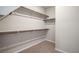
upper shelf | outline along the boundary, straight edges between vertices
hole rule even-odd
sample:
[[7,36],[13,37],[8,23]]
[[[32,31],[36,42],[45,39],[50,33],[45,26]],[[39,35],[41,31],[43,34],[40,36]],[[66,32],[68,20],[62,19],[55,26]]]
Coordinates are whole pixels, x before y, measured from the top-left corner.
[[23,14],[16,12],[12,12],[11,15],[15,15],[18,16],[23,17],[27,18],[25,17],[32,18],[33,19],[44,20],[44,19],[36,17]]
[[16,12],[27,15],[36,17],[40,18],[45,19],[49,16],[44,14],[43,14],[33,10],[27,8],[22,6],[19,7],[19,8],[14,11]]
[[17,12],[17,13],[26,15],[31,16],[33,16],[39,18],[45,19],[49,16],[48,15],[35,11],[30,9],[23,6],[20,6],[18,7],[12,11],[10,12],[6,15],[2,17],[0,17],[0,20],[2,20],[13,12]]

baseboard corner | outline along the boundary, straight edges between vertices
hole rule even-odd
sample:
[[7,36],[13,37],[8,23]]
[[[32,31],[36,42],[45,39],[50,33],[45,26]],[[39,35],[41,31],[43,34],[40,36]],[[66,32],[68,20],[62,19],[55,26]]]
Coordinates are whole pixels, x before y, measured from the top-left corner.
[[62,53],[68,53],[66,51],[56,48],[54,49]]
[[45,40],[53,43],[55,43],[55,41],[49,40]]

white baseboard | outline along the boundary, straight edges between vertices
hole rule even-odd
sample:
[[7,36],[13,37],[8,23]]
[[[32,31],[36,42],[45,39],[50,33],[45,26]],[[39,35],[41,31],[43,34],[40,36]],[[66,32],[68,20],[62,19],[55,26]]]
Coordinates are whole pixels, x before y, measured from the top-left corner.
[[[57,48],[54,49],[62,53],[67,53],[67,52]],[[45,40],[51,42],[55,44],[55,41],[49,40],[47,39]]]
[[67,52],[57,48],[54,49],[62,53],[67,53]]
[[[67,52],[57,48],[54,49],[62,53],[67,53]],[[55,41],[49,40],[47,39],[45,40],[51,42],[55,44]]]
[[36,45],[46,40],[42,39],[40,40],[36,40],[34,41],[24,45],[24,47],[16,51],[14,51],[14,53],[18,53],[24,50]]
[[[18,45],[17,43],[15,47],[14,45],[14,47],[9,49],[8,51],[6,47],[5,51],[2,52],[5,53],[17,53],[23,51],[23,50],[33,46],[39,44],[41,42],[45,41],[45,39],[43,38],[39,38],[41,37],[30,40],[32,41],[28,41],[20,42]],[[11,47],[10,45],[8,48]]]
[[51,40],[46,39],[46,41],[48,41],[54,43],[56,42]]

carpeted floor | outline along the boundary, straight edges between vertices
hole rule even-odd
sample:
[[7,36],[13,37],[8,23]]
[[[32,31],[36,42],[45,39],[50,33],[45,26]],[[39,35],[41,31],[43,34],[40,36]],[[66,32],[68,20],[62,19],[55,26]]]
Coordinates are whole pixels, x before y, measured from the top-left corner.
[[24,50],[19,53],[60,53],[58,51],[54,50],[55,46],[55,44],[51,42],[47,41],[43,41],[45,42],[42,42],[30,48]]

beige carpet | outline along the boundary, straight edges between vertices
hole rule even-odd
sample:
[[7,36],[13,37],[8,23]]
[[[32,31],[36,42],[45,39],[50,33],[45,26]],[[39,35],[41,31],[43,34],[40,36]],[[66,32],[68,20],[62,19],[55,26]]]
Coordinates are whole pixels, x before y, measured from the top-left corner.
[[55,44],[51,42],[47,41],[43,41],[45,42],[42,42],[30,48],[24,50],[19,53],[60,53],[58,51],[54,50],[55,46]]

